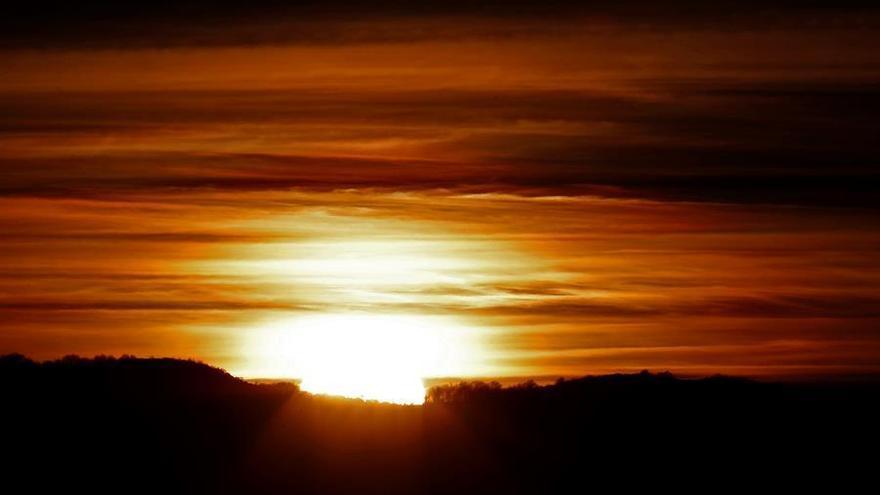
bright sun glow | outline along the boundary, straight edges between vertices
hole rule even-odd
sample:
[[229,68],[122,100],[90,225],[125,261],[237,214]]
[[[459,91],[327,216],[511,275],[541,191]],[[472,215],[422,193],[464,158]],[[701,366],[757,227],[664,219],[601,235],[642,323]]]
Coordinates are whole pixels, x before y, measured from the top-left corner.
[[[534,260],[504,242],[446,232],[436,223],[344,216],[321,210],[261,220],[258,226],[269,231],[298,232],[296,239],[238,247],[214,260],[190,266],[200,273],[235,274],[253,286],[265,289],[266,300],[314,310],[279,315],[275,312],[266,320],[241,327],[241,339],[235,353],[240,356],[230,369],[239,376],[258,378],[299,378],[301,388],[310,392],[401,403],[423,403],[425,391],[424,378],[497,375],[490,343],[493,326],[474,314],[454,316],[447,309],[463,305],[477,307],[503,304],[507,293],[488,289],[494,284],[510,284],[510,265],[535,268]],[[443,314],[433,314],[434,308],[447,308]]]
[[352,313],[313,315],[283,320],[254,330],[249,343],[249,354],[260,363],[261,373],[266,376],[287,376],[299,378],[301,388],[308,392],[407,404],[422,404],[425,392],[423,377],[457,374],[469,356],[468,329],[452,320],[438,317],[403,315],[381,315]]

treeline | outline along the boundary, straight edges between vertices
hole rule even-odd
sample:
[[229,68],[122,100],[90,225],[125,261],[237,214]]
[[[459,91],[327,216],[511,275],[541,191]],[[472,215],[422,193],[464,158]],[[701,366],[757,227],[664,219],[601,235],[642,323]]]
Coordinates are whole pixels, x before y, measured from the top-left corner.
[[9,487],[21,481],[33,491],[240,493],[563,493],[597,491],[601,488],[714,491],[722,484],[728,489],[794,489],[800,487],[845,491],[874,474],[879,388],[874,384],[775,384],[725,377],[684,380],[667,373],[641,373],[587,377],[540,385],[530,382],[507,388],[495,383],[468,382],[432,387],[423,408],[311,396],[288,384],[266,385],[245,382],[219,369],[192,361],[122,357],[76,358],[37,363],[19,355],[0,356],[0,425],[3,429],[4,481]]

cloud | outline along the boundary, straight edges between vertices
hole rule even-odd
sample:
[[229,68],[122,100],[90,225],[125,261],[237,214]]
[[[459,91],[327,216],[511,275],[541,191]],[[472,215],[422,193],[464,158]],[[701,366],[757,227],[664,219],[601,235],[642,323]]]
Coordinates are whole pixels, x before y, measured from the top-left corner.
[[[613,294],[600,298],[585,298],[535,294],[498,305],[482,305],[479,295],[465,292],[448,291],[441,294],[447,296],[461,296],[462,302],[397,304],[388,304],[389,309],[408,311],[441,311],[453,314],[475,314],[511,318],[515,320],[536,323],[543,321],[563,321],[573,324],[589,325],[598,320],[609,318],[656,318],[679,317],[683,318],[700,317],[747,318],[791,318],[796,319],[819,318],[837,319],[856,318],[880,318],[878,307],[879,298],[847,294],[829,294],[822,296],[814,296],[797,293],[793,294],[768,296],[762,295],[731,297],[732,296],[710,295],[697,299],[681,301],[684,297],[671,297],[659,299],[647,292],[634,292]],[[469,300],[468,296],[476,296]]]
[[0,308],[12,311],[35,311],[39,312],[52,311],[202,311],[276,310],[294,310],[307,309],[295,305],[272,302],[214,301],[93,301],[74,302],[70,301],[18,301],[12,300],[0,303]]
[[0,164],[7,176],[1,190],[7,194],[54,194],[66,191],[124,188],[214,188],[240,190],[262,190],[298,187],[335,188],[391,187],[405,190],[468,186],[493,191],[539,189],[546,194],[600,194],[673,200],[873,207],[874,158],[879,153],[873,135],[878,93],[868,86],[819,82],[794,89],[771,80],[737,85],[720,79],[682,85],[646,81],[624,94],[606,91],[513,90],[357,91],[338,93],[291,91],[180,92],[112,93],[98,101],[86,93],[0,97],[6,123],[0,127],[0,139],[7,151]]

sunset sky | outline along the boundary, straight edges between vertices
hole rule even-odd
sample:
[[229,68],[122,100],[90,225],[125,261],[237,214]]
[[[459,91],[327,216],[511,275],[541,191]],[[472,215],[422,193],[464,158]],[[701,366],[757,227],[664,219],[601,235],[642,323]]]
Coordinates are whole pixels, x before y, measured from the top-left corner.
[[[877,192],[880,151],[880,11],[814,2],[643,2],[423,2],[306,2],[294,8],[280,1],[230,2],[36,2],[13,8],[0,24],[0,353],[20,352],[35,358],[104,354],[195,358],[248,377],[297,376],[294,329],[337,329],[344,341],[354,327],[405,347],[425,345],[442,354],[423,370],[425,376],[513,377],[575,375],[647,369],[698,375],[717,373],[788,378],[867,375],[880,372],[880,227]],[[409,328],[435,339],[410,341]]]

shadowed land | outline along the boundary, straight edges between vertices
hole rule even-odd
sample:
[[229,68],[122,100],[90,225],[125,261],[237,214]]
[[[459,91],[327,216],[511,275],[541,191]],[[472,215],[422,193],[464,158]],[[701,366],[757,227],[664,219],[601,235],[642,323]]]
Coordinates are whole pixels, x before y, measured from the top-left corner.
[[431,388],[425,406],[403,406],[308,395],[291,384],[252,384],[201,363],[169,359],[75,358],[36,363],[16,354],[0,358],[4,468],[6,482],[22,481],[32,488],[84,488],[92,492],[289,493],[544,493],[600,490],[601,486],[714,490],[719,487],[757,488],[809,486],[842,489],[868,479],[875,466],[874,448],[878,439],[878,386],[874,383],[844,384],[773,384],[726,377],[684,380],[665,373],[597,376],[562,381],[546,386],[527,384],[503,388],[496,384],[466,383]]

